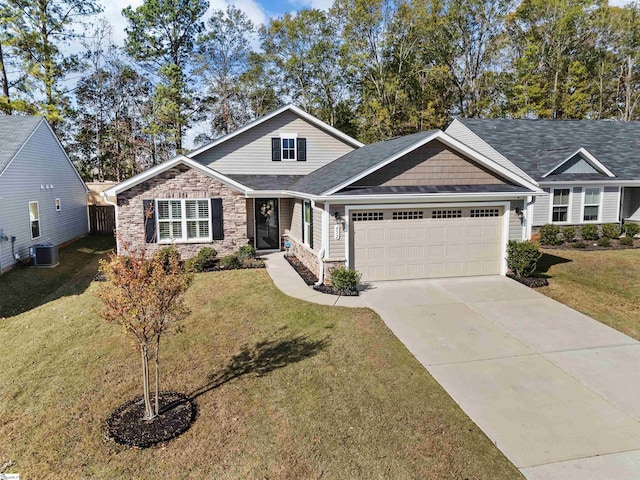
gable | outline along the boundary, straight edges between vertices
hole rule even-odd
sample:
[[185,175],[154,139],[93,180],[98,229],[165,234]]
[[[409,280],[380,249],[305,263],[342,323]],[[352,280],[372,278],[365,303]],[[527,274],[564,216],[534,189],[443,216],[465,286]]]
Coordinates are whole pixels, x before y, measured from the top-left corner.
[[435,140],[418,148],[352,184],[353,187],[394,186],[460,185],[498,185],[511,184],[499,176],[439,141]]
[[603,174],[595,168],[585,159],[579,154],[576,154],[571,158],[549,174],[549,176],[558,175],[563,173],[572,174]]
[[[305,175],[352,151],[354,146],[303,118],[291,110],[285,110],[279,114],[257,124],[207,150],[197,150],[188,157],[225,175],[234,174],[249,175],[259,173],[270,174]],[[281,134],[294,136],[306,139],[306,161],[272,161],[271,138],[279,138]]]

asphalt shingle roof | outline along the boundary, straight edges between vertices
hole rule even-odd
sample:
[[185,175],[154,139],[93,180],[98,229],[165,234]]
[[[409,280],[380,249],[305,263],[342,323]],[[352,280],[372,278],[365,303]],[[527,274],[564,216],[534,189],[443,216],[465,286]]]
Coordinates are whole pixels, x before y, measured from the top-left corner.
[[236,174],[232,175],[225,175],[241,184],[255,190],[278,190],[285,189],[295,182],[305,177],[302,175],[257,175]]
[[0,175],[12,159],[43,119],[42,117],[34,116],[0,116]]
[[[487,119],[458,119],[463,124],[496,150],[536,180],[541,180],[543,176],[578,150],[583,147],[616,175],[616,179],[603,175],[596,178],[603,180],[640,180],[640,122],[572,120]],[[560,180],[561,175],[548,177],[547,180]],[[579,180],[584,179],[573,174],[572,179]],[[568,179],[567,175],[563,174],[561,179]]]
[[391,186],[369,187],[349,190],[341,193],[341,195],[368,195],[391,194],[417,194],[450,193],[514,193],[521,192],[528,195],[531,191],[524,187],[515,185],[499,184],[491,184],[489,185],[453,185],[407,186]]
[[426,131],[400,137],[396,137],[377,143],[366,145],[347,154],[309,174],[289,187],[289,190],[316,195],[321,194],[338,186],[347,180],[388,159],[426,138],[432,135],[436,131]]

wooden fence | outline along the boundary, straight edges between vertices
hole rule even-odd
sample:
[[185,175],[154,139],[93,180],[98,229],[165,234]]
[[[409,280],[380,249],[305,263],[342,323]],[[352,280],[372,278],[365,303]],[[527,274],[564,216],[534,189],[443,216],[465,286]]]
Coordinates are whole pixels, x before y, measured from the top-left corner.
[[89,205],[90,227],[90,233],[93,235],[113,235],[115,228],[115,207],[110,205],[109,206]]

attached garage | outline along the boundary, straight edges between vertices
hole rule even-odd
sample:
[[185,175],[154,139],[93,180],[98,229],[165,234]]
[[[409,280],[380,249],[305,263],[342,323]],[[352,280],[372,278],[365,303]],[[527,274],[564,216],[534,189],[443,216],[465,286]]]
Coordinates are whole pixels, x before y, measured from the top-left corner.
[[501,274],[504,253],[504,206],[471,206],[462,207],[406,208],[359,210],[350,210],[350,265],[361,273],[364,281],[411,279]]

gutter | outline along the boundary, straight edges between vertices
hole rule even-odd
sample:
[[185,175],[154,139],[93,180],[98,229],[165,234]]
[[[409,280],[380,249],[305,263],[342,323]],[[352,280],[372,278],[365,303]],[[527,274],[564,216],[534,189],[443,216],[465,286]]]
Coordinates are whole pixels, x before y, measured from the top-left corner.
[[106,190],[102,192],[102,195],[106,203],[113,206],[114,207],[115,221],[115,228],[116,250],[116,254],[119,254],[120,250],[120,244],[118,232],[118,228],[119,224],[118,219],[118,208],[116,203],[112,202],[108,199],[108,195],[106,195]]

